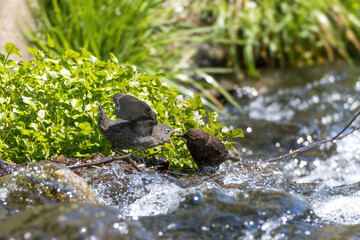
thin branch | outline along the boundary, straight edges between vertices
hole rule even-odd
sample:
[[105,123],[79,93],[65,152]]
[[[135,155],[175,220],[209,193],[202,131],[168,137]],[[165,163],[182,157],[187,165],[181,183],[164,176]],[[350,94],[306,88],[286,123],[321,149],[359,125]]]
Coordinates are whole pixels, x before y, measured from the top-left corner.
[[116,160],[120,160],[129,159],[131,155],[129,153],[128,155],[118,156],[120,157],[115,157],[108,159],[107,159],[97,162],[88,163],[80,164],[69,166],[70,169],[73,169],[83,167],[87,167],[99,165],[106,163],[108,163]]
[[337,139],[338,139],[339,136],[349,127],[360,114],[360,110],[347,125],[341,132],[332,139],[333,141]]
[[29,162],[32,162],[30,158],[26,153],[25,155]]
[[114,152],[120,155],[126,156],[130,156],[124,159],[126,160],[126,161],[134,167],[137,171],[142,172],[143,172],[136,164],[131,158],[131,156],[130,158],[131,154],[125,155],[124,154],[124,153],[115,149],[110,149]]
[[308,145],[297,149],[286,154],[282,155],[279,157],[271,159],[269,159],[263,162],[263,163],[274,162],[278,161],[282,159],[290,157],[299,153],[315,147],[328,142],[333,142],[337,140],[339,140],[349,135],[355,131],[360,129],[360,127],[358,127],[349,132],[349,133],[342,135],[345,130],[350,127],[350,126],[354,121],[360,114],[360,110],[346,126],[343,130],[339,132],[336,136],[330,139],[322,140]]

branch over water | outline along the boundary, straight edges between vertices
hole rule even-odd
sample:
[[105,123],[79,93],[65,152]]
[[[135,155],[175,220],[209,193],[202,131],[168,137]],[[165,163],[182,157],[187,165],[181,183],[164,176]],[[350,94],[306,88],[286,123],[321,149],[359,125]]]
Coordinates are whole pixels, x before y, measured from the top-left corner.
[[346,126],[343,130],[338,133],[335,137],[328,139],[319,141],[308,145],[297,149],[286,154],[280,156],[276,158],[266,160],[262,163],[274,162],[290,157],[297,154],[315,147],[325,143],[332,142],[336,142],[334,141],[339,140],[351,134],[355,131],[360,129],[360,127],[358,127],[354,129],[348,133],[342,135],[346,129],[350,127],[350,126],[354,121],[360,114],[360,110]]

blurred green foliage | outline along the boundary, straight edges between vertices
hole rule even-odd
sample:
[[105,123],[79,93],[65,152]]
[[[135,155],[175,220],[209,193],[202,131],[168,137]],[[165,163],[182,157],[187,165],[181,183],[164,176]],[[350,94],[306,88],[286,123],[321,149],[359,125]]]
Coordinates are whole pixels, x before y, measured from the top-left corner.
[[164,0],[125,0],[120,1],[114,0],[41,0],[32,5],[39,24],[39,33],[35,34],[28,32],[30,38],[43,50],[47,50],[49,46],[49,37],[51,40],[51,52],[58,55],[68,49],[80,50],[82,48],[87,49],[97,57],[105,60],[109,58],[109,52],[114,53],[121,62],[129,62],[138,66],[145,65],[146,61],[148,65],[155,64],[151,57],[147,57],[150,53],[154,37],[157,31],[158,21],[151,21],[160,13],[156,9]]
[[257,69],[260,66],[299,66],[310,65],[327,60],[333,61],[339,58],[344,59],[351,64],[355,59],[360,57],[360,6],[359,1],[345,0],[329,0],[323,1],[303,0],[299,1],[287,0],[248,0],[242,1],[208,0],[206,1],[193,1],[198,3],[197,9],[202,9],[201,13],[206,21],[206,25],[210,25],[220,33],[219,38],[213,41],[227,44],[231,63],[238,75],[242,68],[250,75],[259,76]]
[[[113,52],[121,62],[127,62],[134,64],[150,73],[167,72],[169,81],[184,93],[191,94],[181,86],[189,84],[201,90],[204,95],[208,86],[220,88],[214,84],[214,79],[209,81],[202,76],[207,73],[222,72],[229,73],[229,69],[238,77],[244,72],[251,76],[259,76],[258,66],[301,66],[341,58],[352,64],[353,58],[359,58],[360,48],[360,5],[358,1],[348,0],[329,0],[323,1],[303,0],[299,1],[287,0],[186,0],[182,1],[168,0],[120,0],[80,0],[76,1],[64,0],[39,0],[39,6],[32,8],[38,17],[39,32],[29,34],[29,38],[44,50],[48,48],[47,37],[52,39],[54,53],[60,53],[67,49],[77,50],[84,47],[101,59],[108,59],[108,52]],[[204,69],[190,67],[197,52],[196,48],[204,43],[216,43],[222,45],[226,62],[224,66],[217,66]],[[206,84],[200,86],[198,81],[194,80],[193,75],[201,77]],[[221,108],[220,104],[207,95],[207,99],[216,107]],[[180,73],[189,77],[179,77]],[[224,97],[231,101],[231,96]]]
[[[46,55],[32,46],[28,49],[35,57],[32,61],[16,63],[7,57],[11,54],[19,54],[18,49],[12,43],[7,43],[5,48],[7,56],[0,54],[0,158],[18,163],[29,160],[37,161],[63,154],[68,157],[89,155],[95,152],[101,152],[107,155],[110,154],[110,146],[99,133],[96,121],[98,113],[96,102],[101,103],[108,115],[114,119],[114,104],[111,97],[118,92],[131,94],[142,100],[146,101],[154,110],[160,123],[164,123],[174,128],[180,128],[184,131],[189,128],[201,128],[225,141],[227,148],[232,149],[231,141],[233,137],[239,137],[243,136],[241,129],[235,130],[229,130],[217,122],[217,113],[208,113],[203,109],[202,100],[197,94],[193,99],[185,99],[175,88],[169,87],[160,81],[161,75],[149,75],[138,72],[133,66],[120,64],[116,56],[112,53],[106,62],[98,59],[85,49],[81,49],[81,54],[72,50],[65,51],[60,58]],[[184,141],[173,138],[176,149],[167,144],[161,147],[166,150],[161,151],[160,156],[168,158],[175,168],[187,165],[193,167],[193,163]],[[143,156],[156,152],[159,148],[138,152]],[[208,123],[204,122],[207,117]]]
[[[181,26],[167,21],[169,16],[173,14],[173,9],[164,7],[165,0],[120,0],[81,0],[77,1],[65,0],[42,0],[33,2],[32,9],[37,20],[39,30],[37,33],[25,32],[28,38],[44,51],[49,51],[56,56],[68,49],[79,50],[83,48],[87,49],[100,59],[107,60],[110,52],[114,53],[120,62],[124,62],[136,65],[138,69],[151,74],[162,72],[168,73],[165,81],[175,87],[183,94],[191,97],[195,92],[188,89],[183,85],[195,85],[207,99],[205,104],[213,110],[221,112],[224,106],[215,98],[206,92],[206,88],[194,80],[192,74],[188,74],[185,80],[179,77],[178,73],[182,73],[183,54],[188,54],[194,43],[187,46],[183,44],[176,46],[172,45],[188,40],[176,37],[184,31],[177,31]],[[220,89],[226,99],[242,112],[241,107],[213,78],[210,86]],[[212,77],[203,72],[199,73],[212,79]]]

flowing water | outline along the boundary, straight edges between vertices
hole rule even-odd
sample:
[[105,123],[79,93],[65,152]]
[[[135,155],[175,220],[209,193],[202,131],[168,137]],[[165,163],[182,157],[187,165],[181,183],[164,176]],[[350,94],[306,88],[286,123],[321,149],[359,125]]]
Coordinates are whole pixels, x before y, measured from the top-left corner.
[[[264,161],[317,141],[333,137],[340,132],[360,109],[360,70],[348,67],[340,63],[325,67],[317,67],[266,74],[266,84],[257,82],[236,89],[236,94],[246,113],[243,117],[232,107],[227,108],[234,116],[221,116],[222,123],[232,128],[242,128],[245,134],[245,139],[239,139],[235,146],[242,157],[242,161],[222,163],[217,172],[184,176],[158,173],[150,168],[142,173],[129,174],[119,165],[90,169],[83,177],[89,184],[99,202],[104,206],[113,206],[113,210],[99,208],[92,206],[65,206],[63,212],[56,212],[63,220],[65,212],[71,212],[71,227],[77,229],[77,234],[84,234],[96,225],[122,232],[130,239],[358,239],[360,235],[360,205],[356,205],[360,198],[360,131],[356,131],[341,140],[323,145],[275,163],[264,163]],[[89,212],[101,212],[105,214],[87,214],[84,221],[76,218],[85,214],[87,208]],[[360,125],[360,119],[356,119],[348,131]],[[44,214],[54,210],[49,207],[37,210]],[[57,218],[49,215],[47,222]],[[0,196],[6,195],[7,190],[3,189]],[[117,216],[124,218],[120,222]],[[57,222],[51,226],[60,226]]]
[[[260,161],[278,156],[287,152],[323,139],[327,139],[335,136],[341,131],[360,109],[360,74],[359,69],[350,69],[343,65],[339,64],[321,68],[314,68],[299,70],[279,76],[273,80],[271,87],[261,90],[252,89],[252,96],[245,107],[249,119],[245,118],[242,122],[236,119],[226,121],[237,127],[241,127],[248,130],[247,138],[242,141],[242,147],[238,146],[249,158]],[[289,181],[299,183],[317,183],[314,192],[308,197],[317,216],[336,224],[360,224],[360,208],[357,204],[360,193],[356,190],[346,190],[339,192],[334,189],[351,189],[356,187],[360,180],[360,132],[356,131],[343,139],[330,144],[326,144],[314,149],[280,161],[276,165]],[[347,131],[360,126],[360,119],[357,119]],[[293,83],[293,86],[282,87],[282,82]],[[256,139],[263,139],[259,145]]]
[[[282,239],[337,238],[336,231],[341,233],[344,238],[356,237],[356,232],[360,232],[360,205],[356,205],[360,198],[359,186],[360,180],[360,131],[355,132],[335,143],[326,144],[275,163],[262,164],[261,161],[272,158],[317,141],[333,137],[344,128],[360,108],[360,71],[340,64],[327,67],[302,69],[284,73],[272,74],[267,81],[267,86],[257,87],[258,83],[237,89],[239,99],[247,115],[241,117],[229,106],[229,111],[235,114],[231,117],[222,117],[222,122],[233,128],[242,128],[245,133],[245,139],[239,139],[236,148],[241,154],[244,161],[233,163],[223,163],[218,172],[208,175],[185,177],[157,174],[151,171],[128,176],[119,169],[113,168],[98,170],[88,175],[87,179],[100,201],[106,205],[117,206],[124,215],[137,219],[158,238],[167,239],[234,239]],[[360,125],[360,119],[357,119],[349,130]],[[110,184],[105,179],[112,179]]]

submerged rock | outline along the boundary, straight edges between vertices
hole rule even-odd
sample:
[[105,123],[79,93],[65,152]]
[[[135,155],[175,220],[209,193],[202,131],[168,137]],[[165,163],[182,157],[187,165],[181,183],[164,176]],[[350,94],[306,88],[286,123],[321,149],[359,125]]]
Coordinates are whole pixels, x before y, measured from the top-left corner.
[[64,202],[77,202],[98,203],[93,193],[90,189],[85,181],[63,165],[47,161],[43,161],[39,163],[34,163],[25,167],[23,167],[16,171],[0,178],[0,222],[5,216],[10,216],[23,209],[28,207],[32,207],[51,203]]
[[137,221],[124,219],[118,209],[110,207],[94,205],[95,204],[73,203],[66,203],[64,204],[54,204],[28,209],[10,218],[0,225],[0,239],[66,239],[105,239],[109,240],[116,239],[153,239],[151,235],[145,231],[141,224]]
[[163,239],[236,239],[243,237],[250,239],[256,239],[264,237],[267,239],[293,239],[306,238],[316,231],[320,226],[318,218],[315,215],[309,203],[301,196],[277,190],[267,189],[257,189],[239,193],[234,196],[230,196],[223,193],[218,190],[206,190],[202,192],[188,195],[175,212],[165,215],[160,215],[141,218],[139,219],[148,231],[157,231],[159,236]]
[[19,168],[20,167],[16,164],[4,161],[3,162],[0,158],[0,177],[4,176],[11,173]]
[[333,225],[329,225],[331,226],[326,226],[323,228],[319,229],[313,237],[313,239],[322,239],[331,240],[350,239],[360,239],[360,225],[355,225],[351,226],[351,225],[346,226],[346,225],[339,226]]

